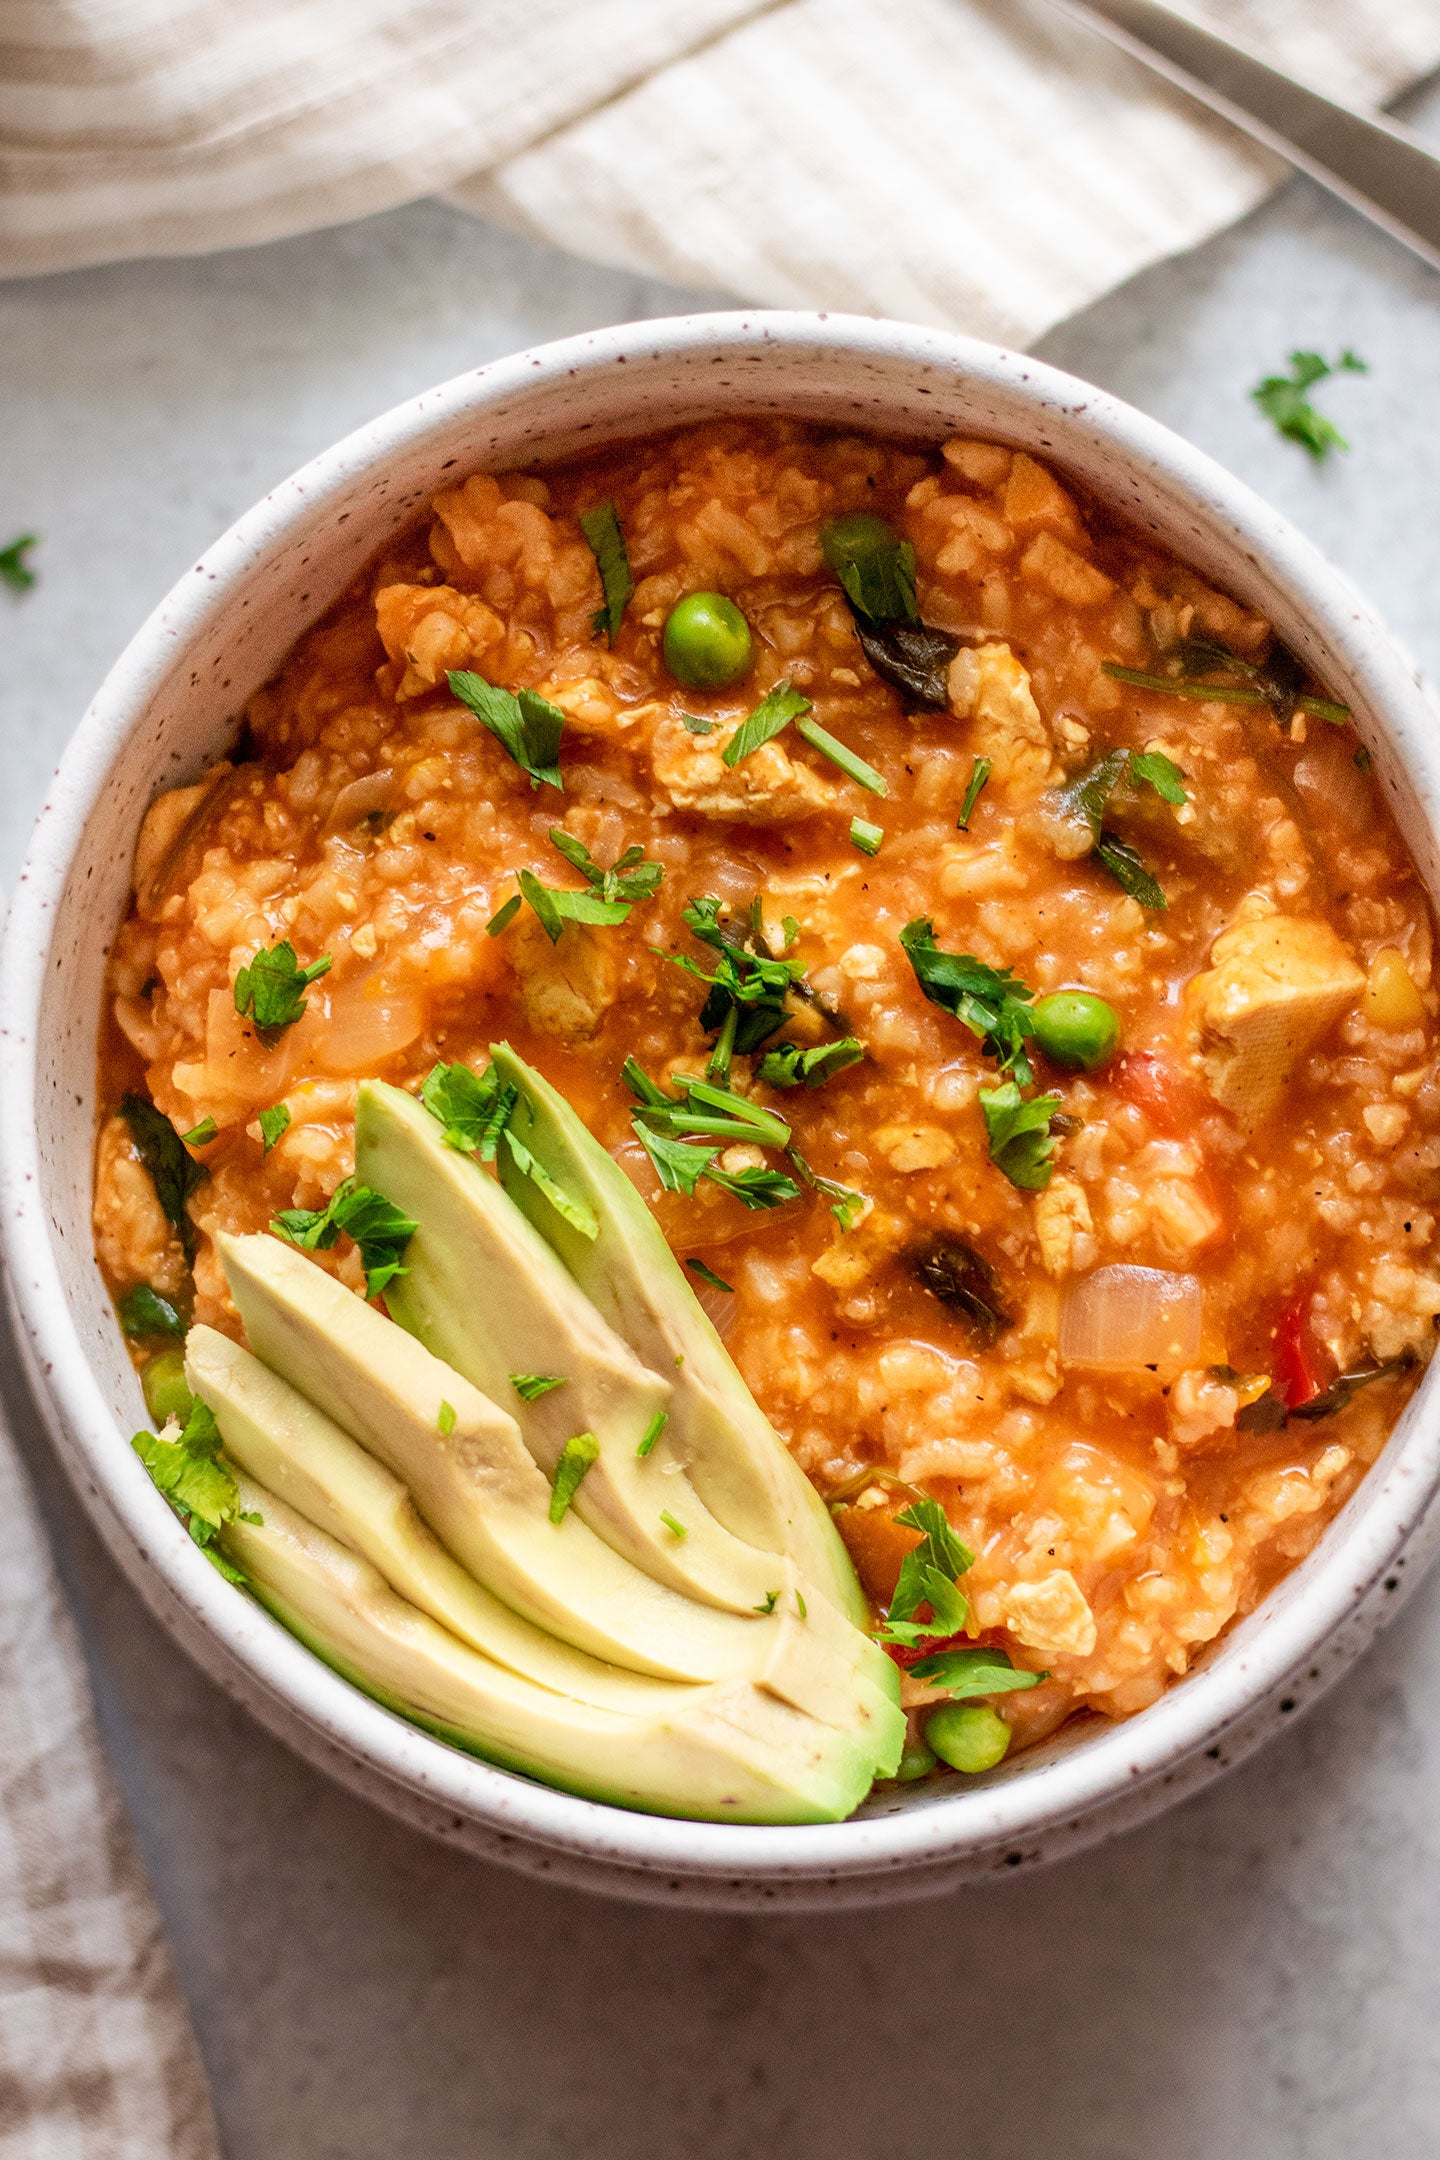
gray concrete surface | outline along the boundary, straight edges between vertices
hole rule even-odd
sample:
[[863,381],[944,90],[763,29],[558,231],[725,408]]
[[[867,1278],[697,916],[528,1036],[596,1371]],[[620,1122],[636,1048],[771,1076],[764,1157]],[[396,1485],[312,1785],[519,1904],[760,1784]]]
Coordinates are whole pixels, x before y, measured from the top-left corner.
[[[1440,2146],[1440,1813],[1440,1580],[1425,1586],[1390,1633],[1319,1709],[1217,1789],[1140,1833],[1049,1872],[915,1908],[830,1918],[738,1920],[627,1908],[536,1885],[434,1847],[326,1786],[218,1698],[162,1636],[107,1562],[33,1434],[26,1443],[84,1632],[104,1720],[174,1937],[232,2160],[998,2160],[1431,2160]],[[428,206],[227,259],[126,266],[0,289],[0,528],[40,530],[42,584],[21,603],[0,594],[1,877],[12,878],[49,766],[95,683],[136,622],[222,525],[304,457],[386,403],[477,360],[577,328],[680,309],[697,298],[577,264]],[[1142,279],[1046,341],[1046,355],[1117,390],[1187,433],[1278,501],[1369,589],[1429,667],[1438,670],[1440,282],[1308,189],[1295,186],[1239,231]],[[1322,472],[1268,432],[1244,394],[1295,343],[1334,352],[1351,342],[1372,362],[1328,401],[1356,448]]]

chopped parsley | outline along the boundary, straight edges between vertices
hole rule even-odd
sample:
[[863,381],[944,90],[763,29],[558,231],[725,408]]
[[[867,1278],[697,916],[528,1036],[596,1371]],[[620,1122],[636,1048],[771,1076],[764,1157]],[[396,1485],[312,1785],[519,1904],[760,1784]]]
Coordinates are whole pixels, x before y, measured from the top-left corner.
[[701,737],[710,735],[716,731],[719,725],[717,721],[692,714],[688,712],[682,712],[679,716],[684,727],[693,735]]
[[549,1507],[549,1521],[557,1525],[562,1521],[573,1500],[580,1485],[600,1454],[599,1442],[592,1433],[584,1432],[567,1440],[556,1464]]
[[1054,1167],[1052,1159],[1058,1141],[1051,1131],[1051,1118],[1061,1109],[1062,1099],[1058,1094],[1047,1094],[1026,1101],[1015,1081],[1006,1081],[993,1090],[979,1090],[979,1101],[985,1124],[991,1158],[1014,1186],[1027,1190],[1041,1190],[1049,1183]]
[[605,901],[631,904],[654,895],[664,880],[664,866],[657,861],[646,860],[642,845],[632,843],[611,867],[602,869],[583,842],[560,827],[549,832],[550,841],[571,865],[579,870]]
[[953,1699],[964,1700],[1033,1688],[1049,1675],[1016,1669],[1005,1651],[980,1647],[969,1647],[942,1651],[917,1661],[909,1668],[911,1676],[943,1691]]
[[[938,1501],[923,1497],[893,1517],[895,1524],[921,1532],[920,1542],[904,1557],[885,1621],[876,1632],[882,1640],[909,1649],[926,1640],[953,1636],[965,1626],[968,1603],[957,1587],[957,1579],[974,1564],[974,1556],[954,1533]],[[933,1616],[929,1621],[917,1621],[916,1614],[928,1603]]]
[[983,1052],[996,1058],[1001,1073],[1012,1074],[1022,1084],[1028,1084],[1034,1076],[1024,1046],[1036,1030],[1029,1009],[1035,993],[1009,970],[995,970],[970,954],[950,954],[936,948],[932,922],[921,917],[909,923],[899,937],[925,997],[953,1014],[981,1040]]
[[1112,833],[1106,833],[1097,841],[1094,851],[1096,858],[1128,895],[1146,910],[1158,912],[1168,908],[1168,900],[1163,888],[1135,849]]
[[1332,421],[1310,404],[1307,393],[1320,382],[1340,372],[1368,373],[1367,364],[1348,347],[1333,364],[1314,351],[1296,350],[1289,355],[1291,374],[1267,376],[1251,392],[1252,399],[1281,435],[1299,444],[1318,463],[1324,462],[1333,451],[1347,451],[1351,445]]
[[300,1020],[309,1004],[303,993],[311,984],[330,971],[333,959],[326,953],[304,968],[300,967],[293,947],[287,938],[270,949],[261,949],[237,974],[233,991],[235,1010],[243,1017],[252,1017],[260,1035],[276,1035]]
[[1368,748],[1362,746],[1354,753],[1353,762],[1357,770],[1366,775],[1372,770],[1373,762],[1372,755]]
[[1183,783],[1183,774],[1171,759],[1162,752],[1132,752],[1129,756],[1129,772],[1137,783],[1149,784],[1164,801],[1173,806],[1184,806],[1188,801],[1188,795]]
[[686,1526],[669,1510],[662,1510],[659,1519],[665,1527],[677,1540],[682,1539],[688,1534]]
[[458,1152],[473,1153],[480,1147],[499,1089],[499,1074],[492,1064],[480,1075],[462,1063],[448,1064],[440,1062],[433,1067],[420,1088],[420,1100],[427,1111],[442,1125],[444,1142]]
[[142,1163],[150,1177],[162,1211],[178,1238],[188,1265],[193,1266],[197,1248],[196,1229],[188,1214],[187,1201],[210,1173],[190,1155],[175,1128],[151,1101],[132,1092],[121,1098],[120,1109]]
[[653,896],[665,876],[662,864],[646,860],[642,846],[633,843],[610,868],[601,868],[583,842],[558,827],[548,834],[553,845],[589,881],[584,889],[545,886],[528,868],[517,873],[521,894],[512,897],[487,924],[488,935],[497,936],[509,925],[524,898],[539,919],[552,943],[557,943],[567,921],[610,927],[625,921],[636,901]]
[[869,857],[877,855],[884,838],[884,828],[854,816],[850,822],[849,835],[852,844]]
[[[536,1187],[563,1221],[588,1240],[593,1241],[599,1234],[599,1220],[587,1202],[568,1193],[520,1140],[508,1122],[503,1126],[503,1138],[516,1169]],[[518,1090],[512,1085],[508,1116],[518,1096]],[[487,1126],[486,1141],[491,1136]],[[482,1160],[485,1144],[482,1140]]]
[[868,1196],[816,1173],[799,1151],[792,1146],[789,1151],[789,1159],[805,1183],[829,1201],[831,1211],[840,1225],[842,1233],[848,1233],[869,1207]]
[[472,671],[449,671],[446,678],[453,695],[493,734],[514,761],[530,778],[533,789],[543,783],[564,790],[557,760],[565,721],[564,713],[529,687],[514,693],[494,685]]
[[915,550],[882,518],[866,511],[825,520],[820,529],[820,544],[825,563],[840,582],[855,613],[873,624],[918,623]]
[[1180,770],[1162,753],[1141,753],[1115,749],[1061,793],[1062,810],[1089,825],[1095,857],[1128,894],[1147,910],[1162,911],[1168,906],[1166,894],[1135,849],[1104,826],[1105,815],[1116,786],[1128,774],[1136,784],[1148,784],[1168,802],[1187,801]]
[[[131,1444],[154,1483],[187,1528],[192,1539],[228,1580],[243,1583],[242,1574],[215,1549],[212,1541],[225,1524],[240,1516],[238,1487],[227,1466],[219,1460],[221,1436],[212,1410],[196,1397],[182,1429],[173,1439],[144,1430],[133,1435]],[[259,1519],[247,1514],[241,1520]]]
[[721,753],[723,761],[730,769],[781,732],[791,721],[811,711],[811,702],[797,691],[788,678],[776,684],[739,726]]
[[768,1211],[800,1197],[802,1187],[781,1171],[757,1167],[731,1173],[711,1166],[704,1171],[708,1179],[752,1211]]
[[[664,1189],[693,1197],[698,1180],[703,1176],[753,1210],[768,1210],[799,1197],[800,1187],[783,1173],[760,1167],[730,1173],[714,1166],[721,1149],[717,1142],[701,1145],[673,1137],[644,1123],[645,1112],[635,1112],[631,1124],[648,1155]],[[749,1135],[758,1142],[758,1134]]]
[[838,1041],[806,1049],[794,1044],[782,1044],[764,1054],[756,1070],[757,1078],[768,1085],[786,1089],[802,1085],[810,1089],[818,1088],[842,1071],[863,1060],[865,1052],[857,1038],[847,1037]]
[[971,773],[956,828],[966,832],[969,828],[969,822],[979,797],[989,778],[992,768],[991,760],[976,756],[973,761]]
[[888,795],[888,784],[877,770],[811,718],[799,718],[796,725],[797,734],[863,788],[881,797]]
[[305,1251],[332,1250],[342,1232],[356,1244],[366,1271],[368,1297],[375,1298],[393,1278],[406,1272],[401,1258],[419,1225],[383,1196],[350,1176],[337,1188],[324,1210],[283,1209],[271,1221],[270,1228],[275,1234]]
[[684,1265],[699,1279],[712,1288],[730,1295],[734,1295],[734,1288],[724,1280],[704,1262],[694,1257],[688,1257]]
[[501,934],[515,918],[522,906],[522,894],[516,893],[505,902],[488,921],[486,925],[486,935],[493,938]]
[[196,1125],[180,1136],[183,1145],[193,1148],[202,1148],[210,1144],[217,1135],[218,1127],[214,1117],[208,1115]]
[[768,1616],[774,1613],[780,1594],[778,1590],[770,1590],[759,1604],[752,1608],[754,1612],[763,1616]]
[[731,938],[720,918],[721,901],[708,896],[690,901],[683,911],[683,920],[699,942],[711,946],[718,956],[712,972],[687,955],[669,954],[671,962],[711,987],[699,1017],[704,1033],[720,1033],[734,1008],[729,1046],[736,1054],[750,1055],[783,1026],[789,1016],[789,999],[805,971],[799,963],[773,956],[763,941],[756,908],[752,913],[751,929],[743,944]]
[[18,595],[32,589],[37,581],[37,576],[24,559],[28,552],[38,545],[38,536],[32,533],[21,535],[0,550],[0,578],[10,590]]
[[456,1409],[446,1400],[441,1400],[437,1418],[437,1430],[442,1437],[448,1437],[454,1432],[457,1421]]
[[257,1122],[260,1128],[263,1153],[267,1155],[287,1130],[291,1122],[291,1113],[283,1102],[260,1111]]
[[[1279,720],[1287,720],[1295,710],[1342,727],[1352,717],[1348,705],[1301,692],[1301,672],[1289,654],[1279,650],[1263,668],[1210,641],[1190,637],[1164,655],[1164,672],[1153,672],[1130,668],[1109,660],[1102,664],[1102,672],[1115,681],[1160,694],[1199,701],[1271,708]],[[1242,684],[1213,682],[1210,677],[1217,669],[1239,673],[1248,679]]]
[[188,1329],[180,1309],[146,1283],[131,1289],[119,1302],[117,1309],[123,1332],[130,1338],[140,1340],[159,1337],[182,1338]]
[[510,1374],[509,1378],[512,1389],[527,1403],[535,1401],[547,1393],[567,1384],[563,1376],[531,1374]]
[[656,1411],[650,1420],[636,1449],[637,1458],[644,1459],[650,1454],[657,1443],[668,1420],[667,1413],[663,1411]]
[[596,562],[604,595],[604,604],[591,619],[594,632],[606,631],[609,644],[613,647],[626,606],[634,591],[634,582],[625,542],[613,499],[579,514],[579,524]]
[[488,1163],[496,1161],[500,1138],[505,1133],[519,1099],[519,1085],[511,1081],[498,1089],[482,1129],[478,1150],[480,1161]]

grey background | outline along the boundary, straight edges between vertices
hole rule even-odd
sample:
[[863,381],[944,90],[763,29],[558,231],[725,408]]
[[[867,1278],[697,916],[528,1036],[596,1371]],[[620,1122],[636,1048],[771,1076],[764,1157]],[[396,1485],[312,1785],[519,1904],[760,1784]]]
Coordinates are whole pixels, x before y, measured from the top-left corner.
[[[83,1629],[104,1722],[170,1925],[232,2160],[836,2160],[1038,2160],[1355,2160],[1431,2160],[1439,2147],[1440,1579],[1425,1585],[1387,1636],[1324,1704],[1224,1783],[1145,1830],[1056,1869],[926,1905],[836,1918],[722,1918],[620,1906],[535,1884],[433,1846],[325,1785],[207,1687],[117,1578],[33,1434],[26,1445]],[[576,263],[433,206],[210,261],[145,262],[0,289],[0,540],[34,525],[42,583],[22,602],[0,595],[0,877],[11,882],[51,764],[101,675],[139,620],[215,534],[286,471],[386,404],[476,362],[572,330],[718,302]],[[1438,671],[1440,281],[1306,186],[1294,185],[1237,232],[1146,276],[1045,341],[1044,355],[1121,393],[1193,438],[1281,505],[1372,593],[1428,667]],[[1356,448],[1321,472],[1267,431],[1244,393],[1296,343],[1335,353],[1349,342],[1372,363],[1325,399]]]

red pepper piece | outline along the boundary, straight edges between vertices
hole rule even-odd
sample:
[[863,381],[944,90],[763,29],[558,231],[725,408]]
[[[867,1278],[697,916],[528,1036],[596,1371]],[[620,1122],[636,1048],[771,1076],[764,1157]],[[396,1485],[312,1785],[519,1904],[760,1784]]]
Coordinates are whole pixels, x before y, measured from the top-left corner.
[[1311,1306],[1309,1295],[1299,1295],[1282,1310],[1275,1332],[1275,1369],[1273,1385],[1290,1410],[1309,1401],[1322,1390],[1308,1324]]

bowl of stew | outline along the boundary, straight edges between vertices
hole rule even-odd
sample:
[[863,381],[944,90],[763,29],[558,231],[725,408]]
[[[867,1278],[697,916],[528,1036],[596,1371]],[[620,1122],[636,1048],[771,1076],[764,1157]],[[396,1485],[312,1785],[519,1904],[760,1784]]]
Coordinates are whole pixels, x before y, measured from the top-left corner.
[[[77,730],[40,818],[5,936],[0,1154],[9,1287],[38,1396],[78,1491],[141,1594],[206,1670],[312,1762],[419,1825],[487,1855],[634,1896],[708,1904],[835,1903],[911,1896],[1058,1855],[1196,1790],[1329,1684],[1397,1605],[1433,1542],[1440,1103],[1432,905],[1439,759],[1426,695],[1372,609],[1281,517],[1195,449],[1114,399],[1025,358],[938,332],[836,317],[731,314],[610,330],[496,363],[411,400],[320,456],[226,533],[138,633]],[[185,1409],[184,1332],[242,1336],[223,1246],[277,1227],[363,1299],[376,1255],[346,1228],[359,1090],[379,1081],[419,1097],[440,1071],[483,1078],[503,1042],[561,1093],[645,1203],[761,1413],[825,1505],[898,1677],[906,1752],[848,1820],[781,1825],[667,1819],[555,1790],[445,1742],[331,1670],[213,1561],[212,1525],[157,1492],[128,1436]]]

